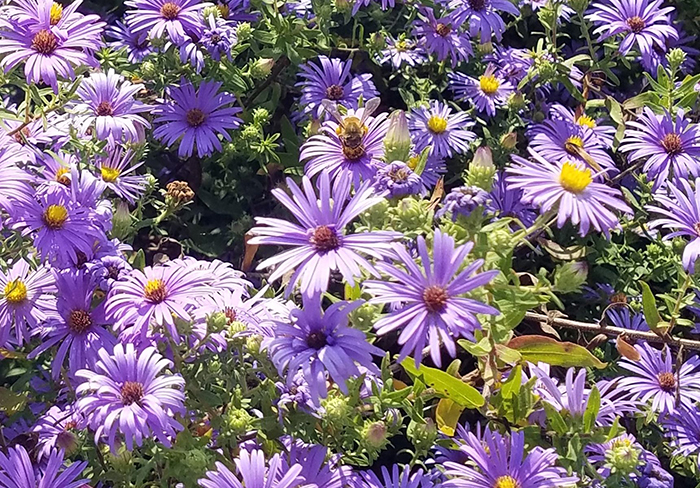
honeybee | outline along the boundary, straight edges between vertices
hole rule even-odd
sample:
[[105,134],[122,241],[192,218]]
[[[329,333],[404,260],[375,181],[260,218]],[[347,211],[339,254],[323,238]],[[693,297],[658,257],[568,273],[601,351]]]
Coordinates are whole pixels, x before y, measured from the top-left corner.
[[366,103],[361,117],[352,116],[344,117],[339,111],[335,103],[329,100],[323,100],[323,107],[337,120],[339,125],[336,132],[342,144],[343,152],[347,158],[352,160],[360,158],[364,153],[363,138],[367,133],[368,129],[364,122],[376,111],[381,102],[380,98],[376,97],[371,99]]

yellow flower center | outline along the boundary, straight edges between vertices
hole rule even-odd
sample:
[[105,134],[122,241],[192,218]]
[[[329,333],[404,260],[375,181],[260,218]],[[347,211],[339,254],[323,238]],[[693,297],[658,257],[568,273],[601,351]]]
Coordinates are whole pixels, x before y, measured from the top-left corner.
[[592,181],[592,177],[590,169],[580,169],[575,165],[567,161],[562,167],[559,181],[562,187],[567,191],[576,194],[583,192]]
[[144,297],[151,302],[156,303],[160,303],[164,301],[167,297],[167,290],[165,284],[162,280],[158,279],[152,279],[147,282],[144,288]]
[[408,48],[408,42],[405,40],[401,40],[397,42],[396,41],[395,46],[398,51],[406,51]]
[[50,10],[50,25],[57,25],[60,21],[62,19],[63,9],[62,5],[54,1]]
[[7,283],[4,289],[4,295],[6,300],[11,303],[16,304],[23,302],[27,297],[27,289],[25,284],[18,278],[14,280]]
[[567,152],[574,155],[578,154],[578,149],[583,148],[584,144],[582,138],[578,136],[570,136],[565,142],[564,147]]
[[486,94],[489,95],[496,93],[500,86],[499,80],[493,75],[484,75],[480,77],[479,82],[481,90]]
[[512,476],[504,475],[506,476],[501,476],[496,479],[496,483],[494,484],[494,488],[520,488],[519,484]]
[[407,166],[412,170],[415,170],[420,160],[420,156],[416,155],[417,156],[410,157],[407,162]]
[[100,169],[102,180],[109,183],[116,181],[120,174],[120,169],[103,166]]
[[596,123],[594,119],[586,115],[582,115],[575,121],[579,124],[578,125],[587,127],[592,129],[596,127]]
[[448,123],[446,119],[436,115],[434,115],[429,118],[427,125],[428,129],[432,132],[438,134],[445,132]]
[[631,439],[625,438],[621,438],[613,441],[612,446],[614,448],[627,447],[631,447],[632,443]]
[[43,214],[43,221],[46,227],[53,230],[57,230],[62,228],[66,221],[68,217],[68,212],[66,208],[62,205],[57,205],[49,205],[45,210]]

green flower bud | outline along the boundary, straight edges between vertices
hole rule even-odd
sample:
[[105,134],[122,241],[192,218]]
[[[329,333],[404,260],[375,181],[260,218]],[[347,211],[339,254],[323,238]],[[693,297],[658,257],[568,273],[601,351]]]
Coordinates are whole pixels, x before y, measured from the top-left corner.
[[482,55],[487,55],[493,53],[493,44],[489,41],[478,44],[477,48],[478,52]]
[[561,293],[572,293],[578,291],[582,285],[587,281],[588,267],[587,263],[583,261],[578,262],[567,262],[562,265],[557,266],[554,276],[554,290]]
[[183,464],[185,469],[192,472],[196,472],[200,470],[202,466],[206,466],[209,465],[211,460],[209,455],[205,452],[200,450],[187,450],[181,460]]
[[370,48],[378,51],[383,50],[386,46],[386,42],[385,38],[383,34],[379,32],[374,32],[370,37]]
[[403,162],[407,162],[409,158],[412,143],[406,115],[403,110],[395,110],[390,117],[389,128],[386,136],[384,140],[385,158],[387,162],[399,161]]
[[253,119],[253,123],[257,125],[265,125],[269,121],[270,117],[270,112],[266,109],[262,107],[258,107],[253,110],[252,115]]
[[506,228],[499,228],[488,232],[487,236],[488,238],[489,248],[494,249],[505,250],[510,248],[514,245],[513,238],[513,233]]
[[323,419],[332,425],[334,424],[343,425],[347,422],[352,412],[352,410],[348,402],[350,398],[337,394],[329,393],[329,396],[320,403],[323,408]]
[[221,312],[217,312],[207,317],[207,329],[209,332],[216,333],[220,332],[224,330],[228,324],[228,319],[226,315]]
[[246,22],[241,22],[243,23],[238,24],[236,31],[236,35],[239,43],[247,40],[251,37],[252,33],[252,28],[250,23]]
[[476,186],[488,192],[492,189],[493,181],[496,172],[496,168],[493,162],[492,152],[490,148],[486,146],[481,146],[475,152],[474,157],[469,166],[466,182],[468,186]]
[[207,371],[212,374],[216,374],[220,372],[222,366],[219,360],[214,359],[212,360],[207,362]]
[[258,140],[262,134],[258,126],[254,125],[245,125],[240,131],[240,136],[243,141],[249,142],[253,142]]
[[205,20],[212,16],[216,19],[221,17],[221,10],[215,5],[211,5],[207,7],[205,7],[202,11],[202,18]]
[[349,318],[352,325],[362,330],[370,330],[372,326],[377,319],[381,311],[380,307],[368,303],[364,303],[350,314]]
[[636,447],[633,439],[629,437],[623,436],[613,440],[611,448],[605,454],[605,465],[610,468],[613,473],[618,473],[624,475],[628,475],[634,472],[639,463],[640,450]]
[[254,419],[245,409],[237,408],[230,408],[226,413],[223,420],[224,422],[221,433],[229,438],[238,436],[247,433],[252,427],[252,422]]
[[63,431],[58,434],[56,441],[56,446],[60,449],[64,450],[66,455],[68,456],[76,452],[79,446],[78,438],[73,430],[75,428],[69,423]]
[[413,420],[409,423],[407,430],[407,434],[412,441],[415,447],[418,452],[427,452],[434,444],[438,436],[438,429],[433,419],[427,418],[424,423],[420,423]]
[[516,147],[517,143],[517,132],[509,132],[502,135],[499,142],[502,147],[507,150],[512,150]]
[[511,110],[520,110],[526,107],[526,100],[521,92],[516,91],[509,97],[507,102],[508,106]]
[[118,238],[122,239],[128,236],[130,230],[132,225],[132,217],[127,203],[123,201],[119,201],[117,204],[112,217],[112,236]]
[[588,8],[590,1],[591,0],[569,0],[569,6],[574,9],[577,13],[584,13]]
[[682,49],[678,48],[672,48],[666,55],[667,60],[672,70],[677,70],[685,61],[686,57],[686,53]]
[[141,74],[143,78],[147,80],[151,80],[155,78],[158,74],[156,66],[153,62],[149,61],[144,61],[141,65]]
[[388,444],[388,436],[387,438],[388,430],[386,424],[381,421],[372,421],[368,420],[364,423],[361,435],[363,441],[370,450],[379,450]]
[[246,349],[249,353],[253,355],[257,355],[260,353],[261,349],[262,336],[258,335],[251,335],[246,338]]
[[354,1],[344,0],[335,0],[334,2],[336,10],[340,13],[349,13],[354,3]]
[[260,58],[252,64],[250,69],[250,73],[253,78],[259,80],[265,79],[269,76],[274,65],[274,60],[270,58]]

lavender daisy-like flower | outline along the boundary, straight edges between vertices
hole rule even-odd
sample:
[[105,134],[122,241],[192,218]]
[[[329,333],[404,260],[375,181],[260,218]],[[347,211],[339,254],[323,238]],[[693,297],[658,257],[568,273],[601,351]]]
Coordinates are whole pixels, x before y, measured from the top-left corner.
[[436,214],[437,218],[445,215],[450,214],[453,220],[457,219],[458,215],[469,216],[472,212],[478,208],[485,208],[489,202],[489,194],[484,190],[475,186],[463,186],[452,189],[445,198],[441,209]]
[[663,417],[660,424],[665,428],[664,435],[671,440],[669,442],[674,449],[674,455],[686,457],[693,455],[700,452],[700,411],[695,407],[687,408],[683,406],[678,411],[671,415]]
[[141,62],[150,54],[155,51],[150,45],[147,32],[143,31],[136,33],[126,24],[120,21],[117,21],[106,29],[106,34],[115,40],[107,43],[108,46],[115,50],[126,49],[127,58],[129,62],[133,64]]
[[33,464],[25,448],[21,444],[9,448],[4,452],[0,451],[0,488],[80,488],[90,480],[86,479],[77,479],[87,467],[87,461],[75,462],[66,467],[64,463],[64,453],[60,451],[53,451],[46,462],[45,466],[41,470]]
[[395,0],[381,0],[378,2],[378,0],[356,0],[353,5],[352,13],[353,17],[363,6],[367,6],[372,3],[376,2],[380,3],[382,10],[386,10],[395,7]]
[[243,110],[239,107],[230,107],[236,101],[234,96],[225,92],[218,93],[222,85],[218,82],[202,81],[196,91],[190,82],[182,80],[180,87],[171,87],[167,90],[172,101],[167,101],[153,109],[156,115],[155,124],[160,124],[154,131],[154,136],[169,146],[180,140],[178,153],[179,157],[190,157],[196,144],[198,157],[204,157],[213,153],[214,149],[221,151],[222,147],[216,134],[220,134],[228,141],[232,140],[227,130],[238,128],[243,121],[235,115]]
[[213,15],[208,17],[205,23],[205,28],[200,41],[209,53],[213,60],[217,61],[221,60],[222,55],[232,61],[232,54],[231,50],[237,41],[236,31],[234,27],[224,20],[215,18]]
[[389,35],[386,39],[387,47],[379,53],[378,60],[380,64],[390,63],[395,69],[400,69],[404,64],[413,67],[423,63],[426,59],[425,53],[424,49],[417,44],[415,40],[409,39],[402,35],[397,40]]
[[394,464],[389,471],[386,466],[382,466],[381,473],[381,479],[372,471],[364,471],[360,473],[364,487],[369,488],[430,488],[434,486],[432,476],[421,469],[419,469],[412,473],[409,465],[400,470],[399,465]]
[[423,7],[418,9],[421,15],[414,23],[414,36],[420,39],[428,54],[435,54],[440,62],[448,58],[450,58],[453,69],[460,61],[467,61],[473,53],[469,37],[467,34],[459,30],[459,24],[455,23],[451,17],[446,17],[437,19],[434,14],[432,9]]
[[340,465],[341,454],[335,454],[326,446],[314,444],[308,444],[288,436],[281,440],[288,454],[282,460],[289,466],[300,465],[304,466],[304,475],[307,480],[311,480],[319,488],[340,488],[353,484],[357,479],[352,467],[347,465]]
[[355,76],[350,75],[351,61],[343,61],[337,58],[329,58],[325,56],[319,56],[318,63],[308,62],[300,66],[299,77],[303,80],[295,85],[301,89],[301,97],[299,101],[299,105],[303,114],[308,114],[315,119],[320,119],[325,111],[321,102],[325,99],[331,100],[348,108],[357,109],[360,98],[367,101],[379,94],[371,80],[372,74],[362,74]]
[[[611,148],[613,144],[616,131],[614,126],[602,124],[602,120],[592,118],[584,113],[578,113],[560,104],[554,104],[550,110],[549,114],[552,119],[561,119],[588,129],[592,131],[599,144],[607,148]],[[533,130],[539,129],[539,126],[534,126]]]
[[251,7],[250,0],[218,0],[215,4],[222,18],[230,21],[243,22],[248,22],[256,20],[258,18],[258,14],[254,12],[250,12]]
[[[99,21],[98,16],[71,16],[71,22],[59,29],[52,23],[51,12],[54,2],[50,1],[43,1],[37,4],[36,18],[30,20],[13,18],[2,20],[4,29],[0,38],[0,54],[7,54],[0,63],[7,73],[21,62],[25,62],[25,76],[28,83],[46,83],[58,94],[58,76],[69,79],[75,79],[74,66],[88,65],[97,67],[97,63],[92,53],[102,46],[101,36],[105,23]],[[73,2],[76,7],[78,2]]]
[[77,94],[81,101],[73,109],[78,115],[77,120],[80,126],[80,130],[84,132],[90,127],[94,127],[96,137],[100,140],[110,139],[117,142],[123,139],[127,141],[137,141],[143,128],[150,128],[148,121],[139,114],[148,111],[152,108],[134,99],[135,95],[144,87],[140,84],[134,85],[111,69],[106,73],[94,73],[83,81],[78,89]]
[[633,330],[644,331],[650,331],[649,327],[644,317],[643,313],[635,313],[630,311],[629,307],[624,306],[622,307],[607,308],[605,315],[612,326]]
[[514,87],[497,72],[495,65],[489,65],[483,75],[476,79],[458,72],[453,72],[448,75],[451,89],[459,99],[469,100],[480,112],[485,113],[493,117],[495,115],[497,107],[501,107],[505,105],[509,97],[514,91]]
[[534,488],[573,485],[578,481],[578,477],[568,477],[565,469],[556,466],[558,455],[554,449],[544,449],[535,445],[525,451],[525,436],[523,431],[513,432],[509,435],[502,435],[498,432],[493,432],[487,427],[483,433],[483,437],[479,438],[470,431],[460,444],[459,449],[469,460],[467,464],[445,461],[445,474],[452,477],[443,483],[444,488]]
[[249,450],[241,449],[238,457],[234,461],[236,465],[238,476],[230,471],[223,463],[215,462],[216,470],[207,472],[205,478],[199,480],[198,484],[204,488],[301,488],[306,486],[304,477],[301,473],[304,468],[301,464],[286,465],[279,454],[274,454],[267,464],[263,452],[258,449]]
[[468,20],[472,37],[479,37],[482,43],[490,42],[493,35],[500,41],[506,26],[498,11],[500,10],[511,14],[517,18],[520,14],[518,7],[508,0],[454,0],[449,3],[450,8],[455,9],[451,15],[457,25],[460,25]]
[[202,24],[200,18],[200,10],[206,5],[197,0],[128,0],[123,3],[133,9],[127,11],[125,19],[131,30],[136,34],[147,32],[150,39],[160,39],[166,31],[171,41],[177,45],[182,45],[191,36],[199,37],[202,29]]
[[653,182],[653,190],[658,189],[670,176],[676,180],[686,179],[690,176],[696,177],[700,176],[700,164],[697,159],[700,155],[700,128],[685,118],[683,110],[679,110],[675,117],[667,112],[659,116],[646,107],[636,121],[627,122],[631,129],[626,130],[625,137],[620,147],[620,151],[629,153],[628,157],[632,163],[647,158],[644,164],[643,171],[647,173],[647,179]]
[[[32,179],[29,173],[17,166],[21,158],[19,153],[8,148],[0,149],[0,210],[4,210],[13,217],[18,209],[17,205],[33,201],[34,192],[29,183]],[[2,221],[0,218],[0,229],[2,229]]]
[[683,267],[689,272],[694,272],[697,259],[700,254],[700,177],[695,182],[695,191],[687,180],[679,179],[678,186],[671,184],[667,184],[668,195],[658,193],[654,195],[657,205],[648,205],[647,209],[661,216],[661,218],[652,220],[649,224],[650,228],[663,227],[674,231],[664,236],[664,241],[680,236],[689,236],[692,240],[684,248],[682,258]]
[[428,107],[420,107],[410,113],[409,126],[415,146],[415,151],[419,152],[430,146],[430,154],[447,158],[452,156],[454,152],[460,154],[468,152],[470,143],[476,139],[476,135],[467,129],[475,124],[469,118],[466,112],[461,112],[454,113],[448,104],[433,100]]
[[116,282],[126,280],[133,269],[125,259],[120,255],[109,255],[98,258],[100,259],[86,264],[87,270],[94,276],[98,283],[98,286],[103,292],[108,293]]
[[250,282],[246,280],[243,272],[234,268],[233,264],[216,259],[212,261],[200,260],[188,256],[181,259],[176,259],[168,261],[163,265],[167,266],[184,267],[188,272],[203,273],[210,279],[208,285],[217,291],[229,290],[234,291],[244,289],[244,295],[248,296],[247,289],[253,286]]
[[56,300],[52,293],[56,291],[55,280],[49,268],[44,265],[33,271],[28,262],[23,259],[18,259],[7,272],[0,271],[0,346],[4,346],[9,338],[13,323],[15,328],[15,334],[10,340],[16,344],[22,344],[29,341],[29,328],[33,329],[43,322],[56,314]]
[[404,163],[399,161],[395,161],[379,169],[374,178],[374,186],[377,193],[382,194],[387,191],[389,198],[396,198],[408,195],[416,195],[422,192],[424,186],[420,176],[414,173],[409,166]]
[[114,146],[107,146],[107,156],[100,157],[96,162],[95,166],[101,179],[106,185],[111,190],[119,197],[132,204],[145,192],[146,186],[146,178],[142,175],[134,174],[135,170],[142,166],[142,162],[133,164],[134,157],[135,155],[132,150],[126,150],[120,145]]
[[38,329],[42,337],[42,344],[32,351],[29,357],[34,358],[56,345],[60,345],[52,360],[52,376],[55,381],[59,376],[67,356],[68,359],[68,373],[73,376],[79,369],[92,369],[99,358],[98,351],[103,347],[111,349],[117,341],[106,327],[109,322],[105,319],[104,302],[94,307],[92,303],[96,285],[95,281],[89,273],[55,273],[56,284],[59,294],[56,303],[58,318],[50,319]]
[[[338,122],[330,120],[324,123],[321,129],[321,134],[310,137],[301,147],[300,160],[308,160],[305,166],[305,174],[311,177],[324,171],[328,171],[334,179],[343,176],[350,176],[357,185],[361,179],[368,180],[374,176],[378,168],[383,165],[384,143],[389,127],[388,114],[382,113],[373,118],[367,111],[367,107],[356,110],[350,109],[345,116],[341,116],[343,121],[342,125]],[[360,125],[361,129],[361,139],[349,141],[346,132],[347,128],[350,123]]]
[[596,171],[605,170],[609,175],[618,171],[613,160],[598,141],[593,131],[583,126],[560,119],[551,119],[544,122],[536,128],[530,142],[531,148],[547,160],[554,162],[568,162],[577,163],[587,166]]
[[193,305],[205,294],[211,291],[209,284],[210,277],[203,273],[194,271],[185,267],[167,266],[145,267],[143,271],[133,270],[128,279],[114,284],[106,301],[106,314],[109,319],[114,321],[114,328],[127,337],[139,336],[144,339],[148,334],[150,325],[165,327],[173,340],[178,340],[179,336],[174,319],[178,318],[187,322],[192,321],[192,316],[188,309],[188,305]]
[[73,200],[69,193],[64,187],[54,186],[39,195],[37,200],[25,208],[17,227],[25,227],[34,233],[34,244],[44,259],[59,267],[67,267],[79,261],[79,252],[91,259],[96,244],[105,238],[104,232],[98,226],[95,212]]
[[620,360],[620,366],[634,374],[620,380],[618,386],[622,391],[627,391],[630,397],[643,403],[651,402],[651,409],[656,412],[666,414],[672,414],[677,411],[676,402],[677,398],[684,407],[690,409],[694,408],[694,403],[700,401],[700,358],[693,356],[683,363],[678,371],[674,370],[674,360],[669,350],[660,351],[653,348],[647,343],[642,343],[634,346],[641,356],[639,361],[633,361],[625,359]]
[[78,446],[78,439],[74,431],[79,425],[83,423],[83,418],[75,410],[73,406],[62,408],[54,405],[37,421],[31,431],[38,434],[36,459],[39,461],[50,458],[52,453],[58,448],[69,454],[73,453]]
[[508,186],[505,172],[501,171],[495,175],[492,189],[488,196],[487,204],[489,210],[495,213],[500,217],[508,217],[517,218],[526,227],[531,226],[538,215],[530,205],[523,203],[523,191]]
[[362,254],[382,259],[392,252],[390,242],[398,238],[400,234],[387,231],[376,231],[350,235],[344,233],[351,220],[383,199],[375,194],[371,181],[364,183],[349,201],[351,182],[349,177],[339,177],[334,180],[332,189],[328,172],[323,172],[319,178],[319,192],[318,197],[308,176],[303,177],[303,191],[291,178],[286,181],[293,198],[280,189],[272,190],[273,195],[298,219],[299,225],[281,219],[257,217],[256,223],[263,226],[255,227],[251,232],[256,236],[248,242],[255,244],[293,246],[289,250],[267,259],[258,265],[260,269],[277,266],[268,280],[274,281],[295,269],[287,288],[288,295],[298,282],[304,295],[311,296],[325,291],[328,287],[331,271],[339,271],[347,282],[353,285],[362,268],[376,275],[376,271]]
[[152,347],[137,351],[132,343],[124,345],[116,344],[111,355],[105,348],[98,352],[100,359],[96,364],[95,371],[79,370],[75,376],[86,380],[75,389],[78,396],[77,409],[86,418],[90,428],[95,431],[95,443],[99,442],[104,436],[113,454],[117,452],[117,434],[120,434],[130,452],[135,444],[141,446],[144,438],[155,437],[168,448],[172,445],[170,439],[183,429],[182,425],[172,417],[177,414],[184,415],[184,380],[180,374],[161,374],[163,369],[172,366],[172,362],[164,358]]
[[623,35],[624,37],[619,47],[619,52],[625,56],[636,43],[643,57],[648,59],[652,57],[655,47],[665,52],[667,38],[678,39],[678,33],[670,23],[669,13],[673,11],[673,7],[660,8],[663,0],[604,0],[593,4],[589,13],[586,18],[597,26],[594,34],[599,35],[598,41],[602,41],[612,36]]
[[608,236],[611,229],[619,227],[618,217],[609,209],[631,214],[632,210],[620,199],[621,193],[617,190],[595,181],[590,169],[582,165],[569,162],[549,162],[530,149],[530,154],[534,161],[527,160],[516,155],[512,156],[515,165],[507,168],[509,188],[523,190],[523,202],[539,207],[541,212],[556,210],[558,214],[557,224],[560,228],[568,221],[579,228],[580,235],[585,236],[592,227]]
[[357,366],[358,363],[377,375],[379,371],[373,363],[372,356],[382,356],[384,351],[368,343],[364,332],[348,326],[348,314],[357,309],[364,302],[358,301],[350,303],[344,301],[336,302],[323,312],[321,307],[320,296],[305,299],[303,309],[293,310],[290,315],[290,323],[275,321],[274,337],[265,339],[262,344],[281,374],[287,375],[289,385],[297,371],[301,371],[309,386],[312,398],[317,404],[319,399],[327,397],[326,373],[344,394],[348,394],[346,381],[361,374]]
[[441,366],[441,342],[453,358],[456,354],[455,339],[461,337],[473,339],[473,331],[481,327],[475,314],[499,315],[498,309],[462,295],[488,283],[500,272],[496,270],[476,273],[483,264],[481,259],[475,260],[459,272],[474,243],[457,246],[451,236],[436,230],[433,237],[433,259],[431,260],[425,239],[420,235],[417,240],[417,248],[422,266],[418,267],[405,247],[396,244],[395,251],[406,271],[386,262],[376,263],[377,268],[395,281],[385,281],[369,280],[364,282],[365,291],[374,296],[369,303],[397,305],[396,309],[378,320],[374,325],[378,335],[384,335],[397,329],[401,331],[397,342],[402,346],[399,356],[399,362],[413,352],[417,368],[420,363],[423,349],[429,345],[431,358],[436,365]]

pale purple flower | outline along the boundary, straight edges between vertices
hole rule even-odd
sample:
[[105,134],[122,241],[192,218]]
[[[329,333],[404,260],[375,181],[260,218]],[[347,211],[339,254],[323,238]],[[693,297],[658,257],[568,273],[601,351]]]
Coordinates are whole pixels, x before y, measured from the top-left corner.
[[382,64],[390,63],[395,69],[399,69],[405,64],[409,66],[414,67],[419,65],[426,61],[426,56],[425,51],[415,40],[406,38],[405,36],[400,36],[397,40],[389,35],[386,39],[386,48],[381,51],[378,57],[378,62]]
[[222,462],[215,462],[216,470],[207,472],[206,477],[198,481],[199,485],[204,488],[306,488],[305,478],[301,475],[304,468],[301,464],[286,465],[279,454],[275,454],[267,463],[262,451],[258,449],[248,450],[242,449],[234,461],[237,469],[237,474],[232,473]]
[[424,186],[420,176],[414,173],[409,166],[399,161],[395,161],[379,169],[374,178],[374,186],[377,193],[382,194],[387,191],[387,197],[392,198],[396,198],[408,195],[416,195],[422,193]]
[[127,11],[125,19],[131,31],[136,34],[147,32],[150,39],[160,39],[166,31],[169,39],[177,45],[181,45],[191,36],[199,36],[202,29],[202,23],[200,19],[200,10],[207,5],[197,0],[128,0],[123,3],[132,9]]
[[428,107],[420,107],[411,112],[409,118],[409,126],[415,146],[415,151],[419,152],[430,146],[430,154],[446,158],[451,157],[453,153],[462,154],[468,152],[471,143],[476,139],[476,135],[468,129],[474,125],[466,112],[459,111],[454,113],[452,108],[446,103],[432,100]]
[[414,36],[420,40],[428,54],[435,54],[439,62],[450,58],[453,69],[459,62],[467,61],[473,54],[469,35],[459,29],[459,25],[450,17],[436,18],[431,8],[423,7],[419,9],[420,15],[414,25]]
[[88,479],[77,479],[88,465],[87,461],[75,462],[66,467],[64,463],[64,452],[55,451],[49,456],[43,469],[33,465],[25,448],[21,444],[8,448],[6,452],[0,451],[0,488],[80,488],[86,484]]
[[487,43],[491,41],[492,36],[495,36],[497,41],[501,41],[503,32],[505,31],[506,26],[498,11],[503,11],[511,14],[516,17],[520,16],[520,11],[518,7],[508,0],[452,0],[449,4],[450,8],[455,10],[450,14],[457,26],[467,21],[469,22],[471,37],[479,37],[481,43]]
[[127,58],[130,63],[138,63],[144,60],[147,56],[155,51],[150,45],[148,38],[148,33],[144,31],[137,33],[133,32],[125,22],[117,21],[108,27],[106,31],[107,35],[115,40],[107,43],[109,47],[115,50],[126,49]]
[[482,76],[476,79],[459,72],[453,72],[448,74],[450,87],[457,97],[459,99],[469,100],[479,111],[493,117],[496,113],[496,109],[505,106],[510,96],[514,91],[514,87],[497,71],[494,65],[489,65]]
[[99,157],[96,162],[95,166],[100,178],[106,185],[106,187],[113,191],[117,196],[132,204],[145,192],[147,184],[145,176],[133,173],[144,163],[140,162],[133,164],[135,153],[131,150],[126,150],[120,145],[106,147],[107,155]]

